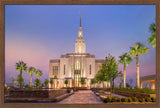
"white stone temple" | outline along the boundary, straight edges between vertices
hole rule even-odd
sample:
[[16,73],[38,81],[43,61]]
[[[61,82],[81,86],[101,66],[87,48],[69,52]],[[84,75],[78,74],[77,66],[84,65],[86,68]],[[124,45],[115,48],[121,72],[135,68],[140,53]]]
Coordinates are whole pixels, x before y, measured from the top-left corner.
[[[105,84],[100,83],[102,84],[91,85],[91,79],[94,78],[94,77],[105,61],[104,59],[95,59],[95,55],[92,55],[88,53],[86,53],[86,45],[83,36],[82,28],[81,23],[81,14],[80,17],[80,25],[77,39],[75,43],[75,53],[69,53],[60,56],[60,59],[54,59],[50,60],[49,65],[49,79],[53,79],[54,84],[53,82],[52,86],[50,83],[49,86],[50,88],[54,88],[73,87],[82,87],[81,83],[80,81],[82,77],[86,79],[85,80],[86,84],[84,86],[88,88],[95,87],[100,87],[105,86],[105,88],[110,86],[111,85],[105,82],[103,83]],[[64,83],[66,79],[67,81],[68,79],[68,83],[67,85]]]

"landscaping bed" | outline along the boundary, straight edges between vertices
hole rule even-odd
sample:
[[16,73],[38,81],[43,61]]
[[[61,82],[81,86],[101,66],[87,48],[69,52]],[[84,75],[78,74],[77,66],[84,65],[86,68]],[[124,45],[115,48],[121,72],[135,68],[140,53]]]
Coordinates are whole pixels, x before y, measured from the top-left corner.
[[64,89],[62,90],[9,90],[9,97],[12,98],[47,98],[57,96],[62,95],[68,92],[66,91],[68,90]]
[[118,88],[114,88],[114,93],[116,94],[125,96],[130,97],[144,98],[147,97],[152,97],[156,98],[156,91],[155,90],[145,89],[132,89]]
[[34,98],[36,97],[32,98],[25,98],[27,97],[23,98],[14,98],[16,97],[13,98],[9,97],[5,98],[5,103],[45,103],[58,102],[66,98],[74,93],[72,89],[69,93],[67,92],[63,94],[52,97],[44,98]]
[[125,98],[111,97],[113,98],[109,97],[108,98],[104,98],[103,102],[106,103],[155,103],[156,102],[156,98],[152,98],[148,97],[144,98],[140,98],[132,97]]

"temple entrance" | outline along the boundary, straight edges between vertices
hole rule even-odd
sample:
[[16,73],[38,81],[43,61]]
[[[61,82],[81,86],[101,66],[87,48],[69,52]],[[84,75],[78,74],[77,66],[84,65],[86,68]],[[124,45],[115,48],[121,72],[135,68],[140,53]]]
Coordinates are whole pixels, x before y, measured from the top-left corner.
[[75,70],[74,73],[74,87],[79,87],[80,83],[80,81],[81,75],[80,77],[81,73],[80,75],[81,71],[79,70]]

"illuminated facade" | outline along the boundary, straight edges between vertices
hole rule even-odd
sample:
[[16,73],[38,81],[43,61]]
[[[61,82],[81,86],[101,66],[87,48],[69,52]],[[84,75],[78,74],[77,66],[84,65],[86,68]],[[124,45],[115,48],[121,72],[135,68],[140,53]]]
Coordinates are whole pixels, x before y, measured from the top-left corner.
[[[84,41],[82,29],[81,24],[81,14],[80,17],[80,25],[78,33],[78,37],[75,43],[75,53],[68,53],[65,55],[61,55],[60,59],[56,59],[50,60],[49,67],[49,79],[53,79],[54,81],[53,85],[49,84],[50,89],[51,88],[55,88],[70,87],[82,87],[80,81],[82,77],[86,79],[85,80],[86,84],[82,86],[84,87],[91,88],[91,86],[98,87],[96,86],[102,87],[102,84],[91,85],[90,82],[93,77],[94,79],[94,77],[105,61],[104,59],[95,59],[95,56],[88,53],[86,53],[86,45]],[[105,87],[109,87],[110,86],[108,83],[104,82]],[[68,80],[68,84],[64,84],[65,80]]]

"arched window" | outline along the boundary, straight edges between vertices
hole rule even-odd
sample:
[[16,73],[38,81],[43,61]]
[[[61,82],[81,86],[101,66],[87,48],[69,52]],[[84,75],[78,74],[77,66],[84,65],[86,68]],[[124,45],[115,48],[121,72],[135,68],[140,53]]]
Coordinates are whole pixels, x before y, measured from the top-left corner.
[[65,63],[64,65],[64,76],[65,74]]
[[91,76],[91,63],[89,67],[90,73]]

